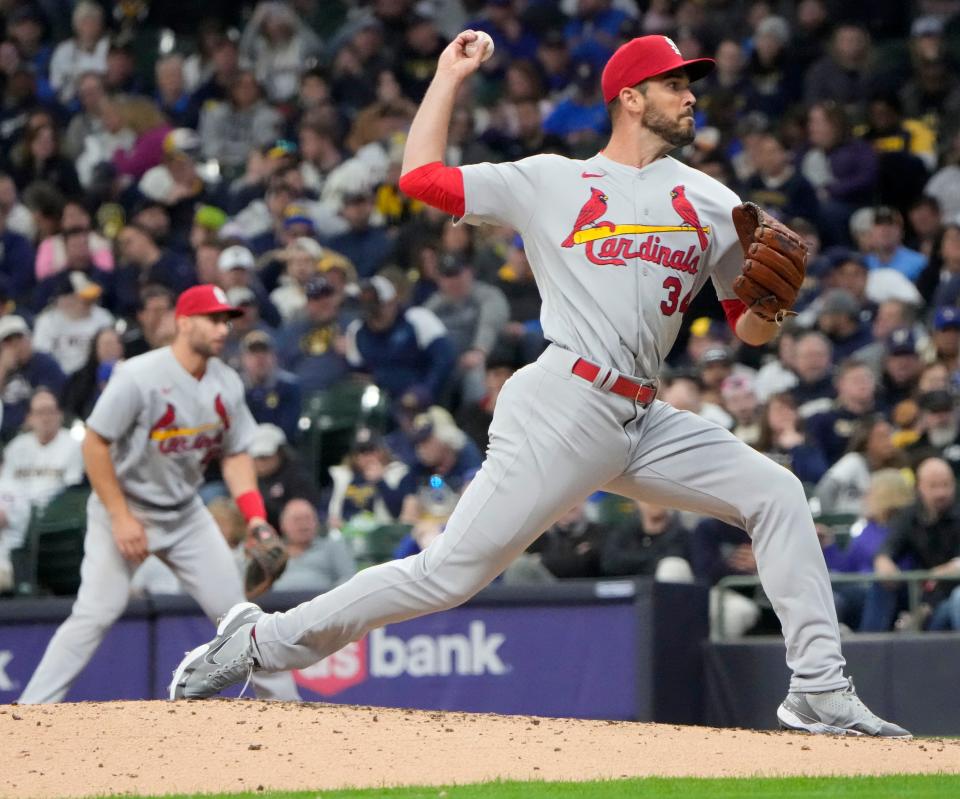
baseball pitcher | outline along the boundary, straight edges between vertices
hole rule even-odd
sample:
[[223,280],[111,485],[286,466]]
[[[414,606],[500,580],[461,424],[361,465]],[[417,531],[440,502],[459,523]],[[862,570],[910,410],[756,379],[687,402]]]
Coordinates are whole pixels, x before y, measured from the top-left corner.
[[776,712],[781,726],[812,732],[909,738],[907,730],[878,718],[863,705],[846,675],[830,583],[801,484],[795,476],[710,422],[656,400],[656,378],[690,301],[710,278],[738,337],[753,346],[772,341],[803,280],[806,252],[798,236],[708,176],[668,156],[694,139],[694,97],[689,84],[713,69],[712,59],[684,60],[673,41],[663,36],[645,36],[626,43],[609,60],[600,79],[613,124],[606,149],[585,161],[545,154],[510,163],[444,167],[447,131],[458,88],[478,68],[482,55],[473,30],[461,33],[440,55],[436,74],[412,124],[406,146],[401,189],[472,224],[488,222],[511,226],[521,234],[542,296],[541,326],[551,344],[537,362],[518,371],[502,389],[491,426],[487,461],[458,504],[444,532],[421,554],[363,571],[347,583],[288,612],[266,615],[251,603],[234,607],[223,621],[214,641],[189,653],[174,675],[170,697],[205,697],[244,677],[247,669],[270,671],[308,666],[377,627],[461,604],[486,585],[567,509],[599,489],[723,519],[750,533],[762,583],[781,620],[792,677],[787,697]]

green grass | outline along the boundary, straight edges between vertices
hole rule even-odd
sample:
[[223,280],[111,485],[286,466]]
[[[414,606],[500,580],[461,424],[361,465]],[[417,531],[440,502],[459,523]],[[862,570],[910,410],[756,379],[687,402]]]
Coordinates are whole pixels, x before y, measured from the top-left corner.
[[463,799],[661,799],[665,797],[682,797],[686,799],[849,799],[954,799],[960,795],[960,776],[920,775],[901,775],[888,777],[749,779],[652,778],[614,781],[574,783],[499,782],[455,787],[428,787],[331,791],[234,793],[154,797],[145,799],[309,799]]

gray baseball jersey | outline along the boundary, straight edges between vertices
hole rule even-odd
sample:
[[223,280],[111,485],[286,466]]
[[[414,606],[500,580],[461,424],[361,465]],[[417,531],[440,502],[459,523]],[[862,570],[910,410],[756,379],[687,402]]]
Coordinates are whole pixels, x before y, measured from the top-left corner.
[[116,369],[86,423],[89,427],[111,442],[117,476],[125,495],[148,506],[177,507],[194,498],[208,464],[219,457],[245,451],[249,446],[256,425],[245,402],[243,383],[235,372],[218,359],[211,358],[202,379],[195,379],[177,360],[168,346],[133,358]]
[[493,221],[519,230],[542,297],[541,321],[546,339],[597,363],[609,365],[630,376],[655,378],[676,337],[688,303],[711,276],[720,299],[733,299],[732,283],[742,270],[743,254],[731,218],[731,211],[740,201],[736,194],[709,176],[666,156],[641,169],[618,163],[600,154],[586,160],[573,160],[555,155],[538,155],[514,163],[462,166],[466,206],[464,221],[475,224]]
[[[284,614],[266,614],[255,623],[259,660],[267,670],[309,665],[376,627],[457,605],[487,584],[569,508],[599,489],[722,519],[749,532],[763,586],[782,622],[793,691],[830,691],[846,686],[831,586],[803,490],[797,478],[714,423],[656,400],[648,407],[607,391],[613,370],[636,377],[654,377],[673,343],[691,297],[712,277],[721,300],[733,299],[732,283],[742,270],[743,255],[730,215],[739,198],[718,182],[667,157],[639,169],[598,156],[582,161],[544,154],[515,163],[462,166],[466,221],[506,223],[520,231],[542,296],[541,320],[546,337],[553,342],[535,363],[520,369],[504,386],[497,400],[485,463],[460,500],[444,531],[418,556],[365,569],[348,582]],[[603,367],[592,385],[571,372],[581,356]]]
[[[115,369],[86,424],[112,443],[111,453],[119,483],[126,497],[133,501],[133,512],[146,531],[149,551],[162,559],[212,620],[245,598],[241,579],[232,553],[212,517],[196,494],[209,461],[248,449],[255,425],[244,399],[244,390],[239,376],[219,359],[209,358],[204,375],[198,380],[186,371],[167,346],[131,359]],[[123,558],[113,538],[111,518],[95,493],[87,506],[87,526],[80,586],[70,617],[59,627],[19,701],[26,704],[62,701],[109,628],[127,606],[135,565]],[[261,698],[298,699],[298,693],[290,673],[255,676],[254,689]]]

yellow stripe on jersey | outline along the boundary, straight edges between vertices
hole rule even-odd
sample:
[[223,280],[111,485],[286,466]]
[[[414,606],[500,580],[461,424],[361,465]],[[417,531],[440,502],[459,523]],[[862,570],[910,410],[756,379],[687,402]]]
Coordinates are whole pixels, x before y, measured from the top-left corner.
[[193,428],[179,428],[155,430],[151,432],[150,437],[152,440],[161,441],[171,438],[181,436],[190,436],[222,428],[222,423],[219,422],[215,423],[210,423]]
[[[633,224],[615,225],[613,230],[605,226],[600,226],[579,231],[574,234],[574,243],[580,244],[620,235],[643,234],[678,232],[686,232],[695,233],[697,229],[689,225],[673,226],[662,226]],[[702,229],[705,234],[709,235],[711,231],[711,226],[704,226]]]

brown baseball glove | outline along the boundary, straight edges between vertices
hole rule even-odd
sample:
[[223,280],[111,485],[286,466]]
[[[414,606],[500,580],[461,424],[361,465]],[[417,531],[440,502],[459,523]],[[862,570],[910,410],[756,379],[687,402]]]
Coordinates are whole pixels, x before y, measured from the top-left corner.
[[806,246],[798,234],[750,201],[733,208],[732,218],[745,255],[742,274],[734,280],[733,289],[737,296],[751,311],[762,319],[780,324],[790,313],[804,279],[807,254]]
[[285,569],[288,559],[287,549],[283,541],[272,527],[264,522],[255,525],[250,532],[246,545],[247,563],[245,573],[245,593],[247,599],[252,599],[268,590]]

